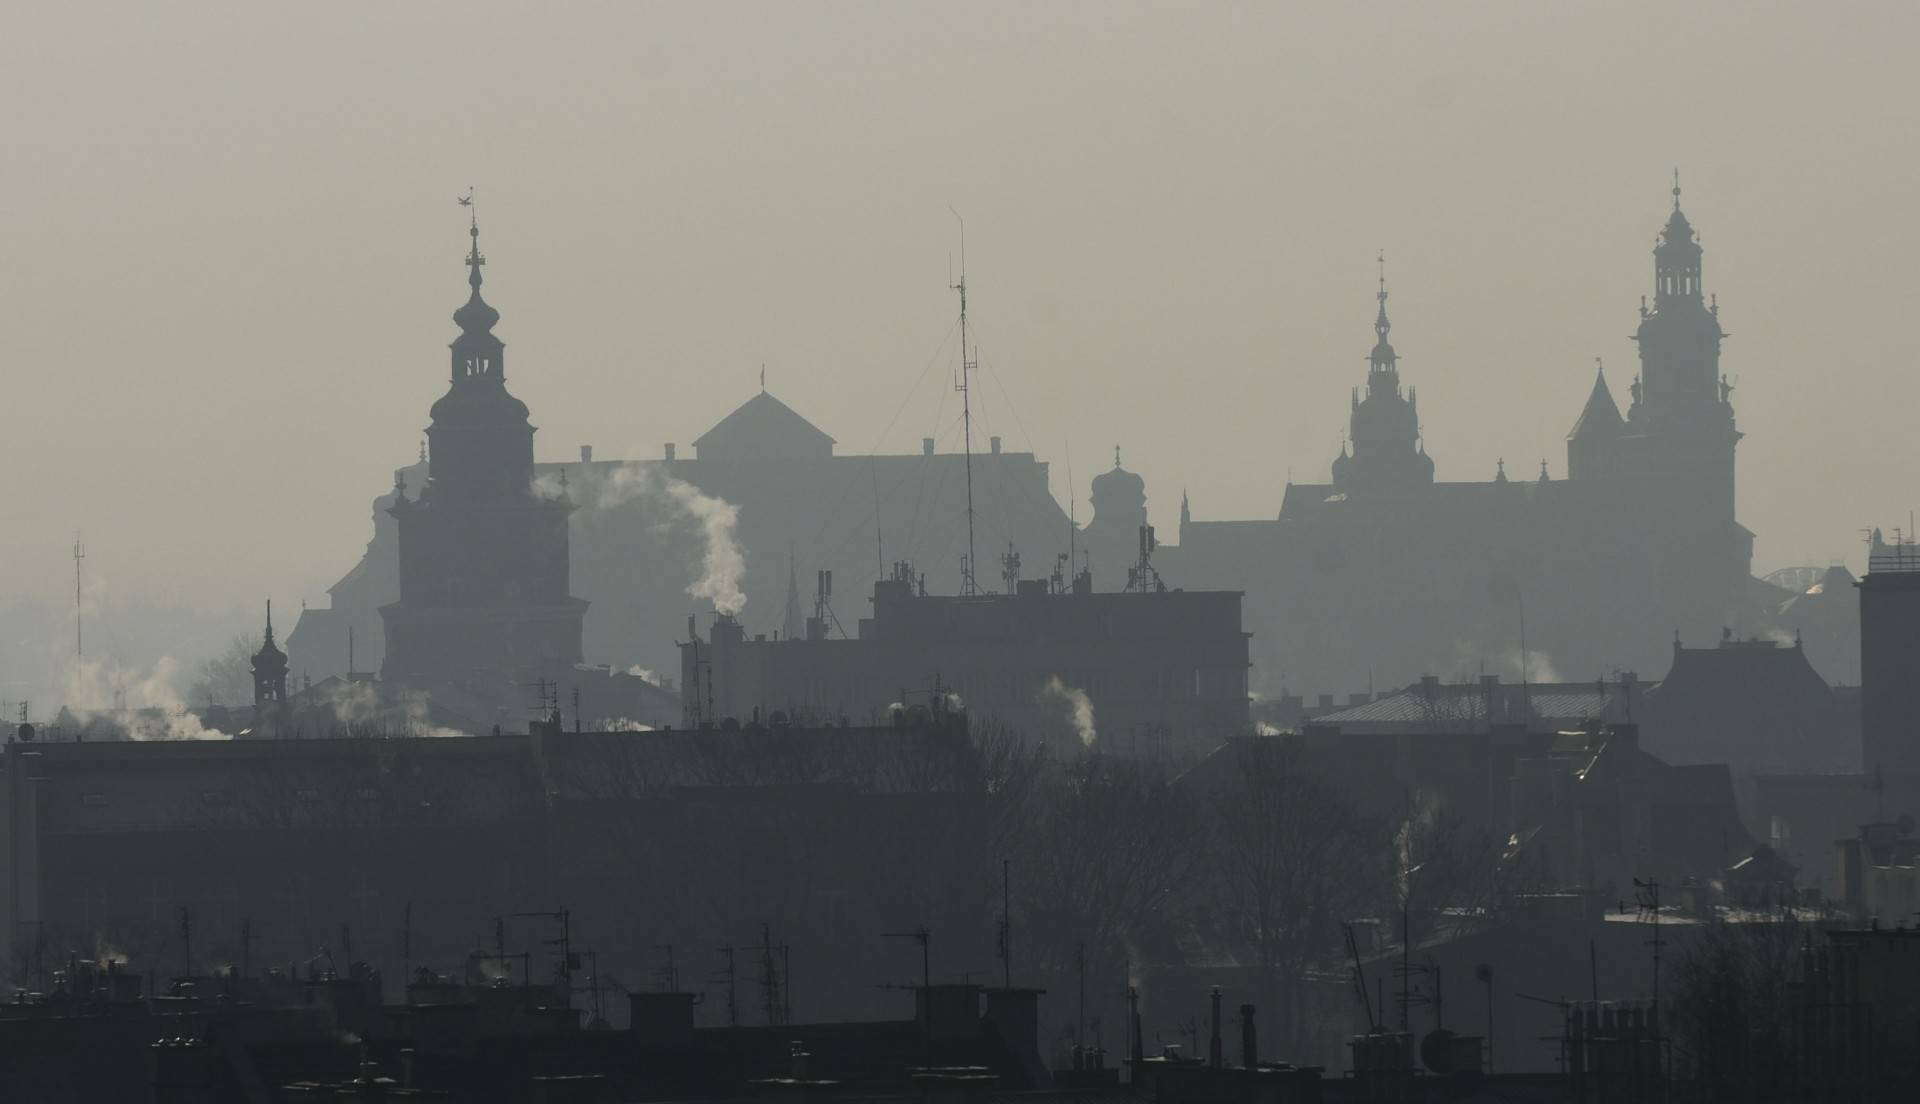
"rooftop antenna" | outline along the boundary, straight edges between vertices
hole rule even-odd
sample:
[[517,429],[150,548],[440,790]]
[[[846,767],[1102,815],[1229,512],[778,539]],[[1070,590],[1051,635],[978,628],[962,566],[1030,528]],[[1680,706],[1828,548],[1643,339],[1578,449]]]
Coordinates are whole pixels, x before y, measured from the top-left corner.
[[962,581],[962,594],[970,595],[976,594],[973,484],[971,470],[970,403],[970,374],[978,365],[970,348],[968,334],[964,220],[956,209],[949,207],[960,227],[961,257],[959,279],[949,287],[958,292],[960,305],[959,324],[960,329],[961,369],[959,381],[954,388],[963,398],[963,428],[967,497],[968,550]]
[[82,614],[82,562],[85,557],[84,548],[77,539],[73,547],[73,555],[75,575],[75,613],[76,659],[83,659]]
[[1069,540],[1068,581],[1070,589],[1078,574],[1077,537],[1077,490],[1074,480],[1071,459],[1070,439],[1065,447],[1069,487]]
[[876,578],[885,578],[884,548],[880,492],[877,476],[877,466],[870,464],[875,507],[876,565]]

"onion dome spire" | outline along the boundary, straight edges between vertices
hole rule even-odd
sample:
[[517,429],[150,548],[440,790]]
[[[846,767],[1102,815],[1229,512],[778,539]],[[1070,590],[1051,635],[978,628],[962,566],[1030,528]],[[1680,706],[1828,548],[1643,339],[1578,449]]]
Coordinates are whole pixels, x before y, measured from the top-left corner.
[[453,319],[467,335],[487,335],[499,318],[499,313],[483,300],[480,290],[483,282],[482,267],[487,263],[478,246],[477,212],[473,212],[473,198],[471,192],[459,202],[470,209],[470,250],[465,262],[469,270],[468,282],[471,289],[469,301],[454,313]]
[[452,343],[452,379],[456,384],[469,379],[488,379],[497,382],[504,378],[504,343],[491,331],[501,315],[485,301],[480,291],[483,281],[482,268],[487,262],[478,245],[477,215],[472,213],[473,197],[470,188],[469,195],[459,198],[459,202],[470,209],[470,249],[465,261],[469,271],[467,282],[471,289],[469,299],[452,316],[462,333]]

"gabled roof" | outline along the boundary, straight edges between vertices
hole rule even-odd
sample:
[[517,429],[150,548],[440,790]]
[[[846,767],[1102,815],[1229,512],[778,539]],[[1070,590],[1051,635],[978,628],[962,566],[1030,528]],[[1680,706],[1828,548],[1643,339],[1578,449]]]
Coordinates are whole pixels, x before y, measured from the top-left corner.
[[781,458],[831,456],[834,440],[766,391],[760,391],[728,415],[693,443],[701,459],[722,459],[738,456],[773,457]]
[[1597,371],[1594,385],[1586,404],[1569,435],[1569,439],[1578,439],[1584,436],[1618,435],[1624,428],[1625,424],[1604,378],[1604,373]]

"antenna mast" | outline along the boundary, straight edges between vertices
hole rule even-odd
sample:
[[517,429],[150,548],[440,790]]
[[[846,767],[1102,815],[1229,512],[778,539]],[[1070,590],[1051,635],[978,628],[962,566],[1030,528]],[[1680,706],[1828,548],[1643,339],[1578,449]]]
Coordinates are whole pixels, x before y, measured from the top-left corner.
[[971,467],[970,404],[970,372],[978,366],[970,349],[968,336],[964,220],[956,210],[950,207],[960,227],[961,247],[960,275],[958,281],[949,287],[959,292],[960,308],[959,325],[962,357],[960,379],[955,388],[962,396],[967,502],[968,550],[962,576],[962,593],[967,596],[977,593],[975,578],[975,548],[973,486]]
[[84,659],[82,628],[82,565],[85,554],[81,543],[77,539],[72,550],[75,572],[75,615],[76,659]]

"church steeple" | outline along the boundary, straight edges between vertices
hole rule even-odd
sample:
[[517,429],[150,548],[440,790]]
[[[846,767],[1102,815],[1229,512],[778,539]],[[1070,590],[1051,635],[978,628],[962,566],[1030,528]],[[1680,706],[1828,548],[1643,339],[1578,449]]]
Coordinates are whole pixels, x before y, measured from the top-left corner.
[[501,315],[485,301],[480,291],[483,281],[481,269],[487,262],[478,245],[477,214],[472,213],[471,194],[461,201],[470,209],[470,250],[465,262],[470,271],[467,280],[471,290],[469,300],[453,313],[453,319],[463,332],[452,344],[452,378],[455,383],[472,378],[504,379],[504,344],[491,331]]
[[267,600],[266,621],[261,648],[253,655],[251,670],[253,676],[256,707],[285,701],[288,657],[276,646],[271,618],[271,601]]
[[1376,259],[1380,267],[1376,296],[1375,343],[1368,356],[1369,367],[1364,397],[1357,388],[1353,394],[1350,418],[1351,457],[1344,447],[1333,463],[1332,482],[1341,493],[1386,491],[1393,492],[1432,482],[1433,465],[1421,446],[1417,411],[1413,392],[1401,393],[1397,354],[1389,339],[1391,323],[1386,310],[1387,293],[1382,252]]
[[1684,301],[1698,303],[1702,297],[1702,250],[1695,233],[1681,208],[1678,169],[1674,171],[1673,210],[1662,231],[1654,252],[1656,266],[1655,310],[1663,309],[1675,303]]
[[1673,208],[1654,246],[1655,284],[1652,309],[1642,306],[1642,319],[1635,338],[1640,346],[1642,391],[1628,412],[1628,421],[1639,431],[1678,430],[1694,431],[1715,422],[1731,423],[1731,407],[1726,403],[1718,366],[1720,344],[1725,335],[1720,326],[1717,311],[1704,294],[1702,279],[1703,250],[1697,235],[1680,206],[1680,189],[1676,170],[1673,189]]
[[1378,305],[1374,327],[1377,337],[1376,342],[1369,355],[1368,391],[1370,395],[1377,389],[1384,388],[1397,393],[1399,381],[1397,370],[1397,355],[1389,340],[1391,325],[1386,309],[1388,295],[1384,273],[1384,252],[1376,257],[1379,268],[1377,299]]
[[[451,378],[448,392],[431,408],[432,422],[428,429],[429,478],[420,500],[449,495],[466,498],[519,499],[529,495],[533,472],[531,427],[526,406],[507,391],[504,385],[504,343],[492,331],[501,314],[482,298],[484,254],[480,251],[477,218],[470,216],[470,248],[465,260],[470,297],[452,316],[461,331],[451,343]],[[471,210],[471,194],[460,201]]]

